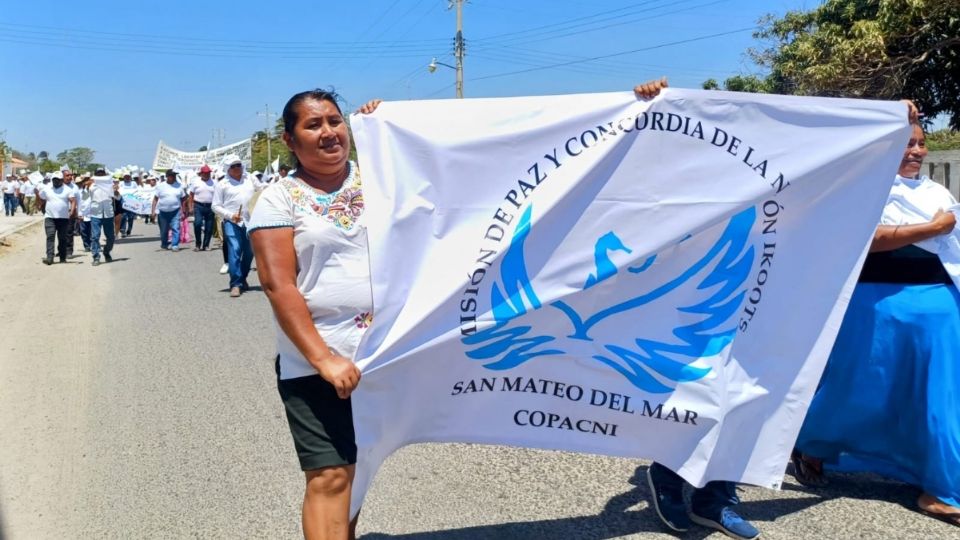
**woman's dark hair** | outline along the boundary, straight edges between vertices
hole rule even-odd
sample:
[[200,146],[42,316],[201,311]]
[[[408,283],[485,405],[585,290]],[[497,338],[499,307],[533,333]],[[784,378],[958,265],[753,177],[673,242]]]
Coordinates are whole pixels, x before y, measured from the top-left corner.
[[297,108],[303,102],[307,100],[328,101],[336,107],[338,112],[342,115],[342,111],[338,103],[341,98],[333,89],[325,90],[317,88],[317,89],[301,92],[291,97],[286,104],[283,110],[282,117],[284,124],[284,131],[292,137],[294,128],[298,120]]

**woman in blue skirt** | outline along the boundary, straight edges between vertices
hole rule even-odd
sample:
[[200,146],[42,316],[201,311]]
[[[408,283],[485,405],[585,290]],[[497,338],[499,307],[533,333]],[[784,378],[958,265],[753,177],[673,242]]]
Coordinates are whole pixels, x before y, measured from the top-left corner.
[[840,471],[870,471],[923,488],[918,504],[919,511],[960,527],[960,297],[956,283],[960,280],[960,231],[956,226],[957,202],[947,189],[919,174],[927,152],[922,128],[916,123],[881,220],[822,379],[799,436],[793,458],[796,478],[805,485],[824,485],[823,466]]

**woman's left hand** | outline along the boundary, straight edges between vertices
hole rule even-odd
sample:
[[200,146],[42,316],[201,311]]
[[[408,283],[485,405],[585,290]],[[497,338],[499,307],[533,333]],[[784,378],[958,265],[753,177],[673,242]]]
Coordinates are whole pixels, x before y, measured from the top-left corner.
[[369,114],[373,113],[382,102],[382,99],[374,99],[369,101],[360,107],[356,112],[363,114]]

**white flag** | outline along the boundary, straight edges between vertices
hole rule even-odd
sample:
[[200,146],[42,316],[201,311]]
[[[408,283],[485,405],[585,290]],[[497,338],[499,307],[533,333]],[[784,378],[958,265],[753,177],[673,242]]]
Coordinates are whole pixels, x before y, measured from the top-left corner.
[[352,400],[359,453],[353,508],[356,512],[378,466],[395,449],[414,442],[455,441],[510,445],[656,459],[699,487],[711,480],[729,480],[778,488],[791,449],[830,350],[909,134],[904,104],[669,89],[652,102],[638,101],[631,93],[383,103],[374,114],[352,117],[363,176],[375,314],[358,356],[363,378]]

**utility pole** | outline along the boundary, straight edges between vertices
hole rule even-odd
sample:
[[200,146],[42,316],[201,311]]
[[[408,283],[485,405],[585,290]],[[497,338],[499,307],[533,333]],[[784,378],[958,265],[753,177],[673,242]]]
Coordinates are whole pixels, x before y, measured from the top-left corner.
[[265,133],[267,140],[267,148],[268,154],[267,165],[272,164],[271,137],[271,117],[276,117],[276,113],[270,113],[269,110],[268,104],[265,104],[265,111],[262,113],[258,112],[257,114],[265,117],[266,127]]
[[456,98],[463,98],[463,71],[464,43],[462,27],[462,17],[463,5],[466,0],[450,0],[456,3],[457,15],[457,30],[455,40],[456,74]]
[[216,148],[223,146],[225,135],[224,128],[213,128],[211,134],[211,139],[213,147]]

